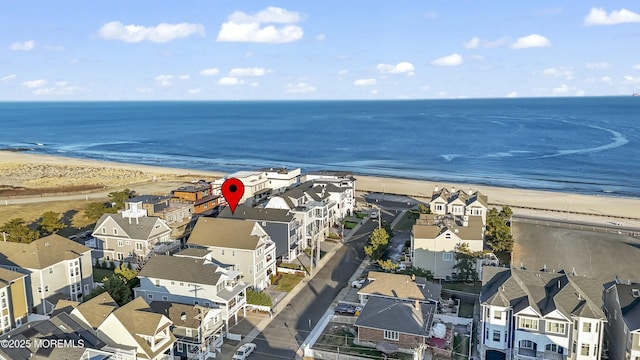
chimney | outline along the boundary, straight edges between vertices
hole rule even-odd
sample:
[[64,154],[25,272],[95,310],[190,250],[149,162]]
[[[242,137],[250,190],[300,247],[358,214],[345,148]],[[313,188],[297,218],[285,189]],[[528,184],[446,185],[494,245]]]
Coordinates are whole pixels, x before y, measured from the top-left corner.
[[456,192],[456,188],[454,187],[452,187],[451,190],[452,193],[455,193]]
[[468,195],[473,195],[473,189],[469,189],[468,191]]
[[561,287],[561,283],[559,279],[557,282],[557,286],[559,290]]
[[436,185],[434,189],[435,192],[438,192],[439,191],[439,187]]
[[420,305],[418,300],[415,300],[414,306],[415,308],[415,310],[420,310]]

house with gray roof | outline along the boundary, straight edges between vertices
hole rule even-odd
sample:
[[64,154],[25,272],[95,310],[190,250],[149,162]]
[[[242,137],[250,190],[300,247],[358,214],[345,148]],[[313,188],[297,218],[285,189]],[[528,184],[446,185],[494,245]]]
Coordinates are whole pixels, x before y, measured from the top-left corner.
[[[454,279],[457,273],[455,266],[457,262],[455,256],[456,248],[462,244],[467,244],[469,249],[475,252],[482,251],[484,247],[484,227],[480,217],[444,215],[434,214],[421,214],[412,229],[411,243],[412,255],[412,263],[414,267],[430,271],[435,279]],[[482,268],[480,258],[474,266],[480,279]]]
[[92,234],[93,238],[85,244],[93,248],[92,255],[96,261],[110,261],[130,263],[139,268],[151,254],[167,254],[180,247],[180,241],[171,239],[171,229],[164,220],[158,217],[147,216],[147,211],[142,206],[142,202],[129,202],[127,210],[114,214],[105,214],[97,221]]
[[450,214],[456,216],[478,216],[482,219],[482,223],[486,224],[486,217],[488,209],[488,197],[477,191],[469,190],[465,192],[465,190],[453,188],[449,190],[445,188],[440,189],[436,187],[432,194],[429,204],[431,213],[441,215]]
[[51,314],[57,301],[61,299],[80,300],[84,294],[88,294],[93,287],[93,272],[91,254],[91,249],[85,246],[56,234],[52,234],[28,243],[0,242],[0,267],[27,275],[25,281],[29,312],[33,311],[42,314]]
[[257,289],[261,290],[270,284],[270,275],[276,272],[276,245],[258,221],[242,221],[226,218],[219,218],[199,217],[187,241],[187,246],[190,247],[209,250],[211,260],[219,264],[231,265],[237,271],[241,273],[245,282]]
[[310,181],[316,185],[324,185],[331,195],[332,200],[337,203],[337,207],[338,217],[341,219],[352,214],[355,206],[356,180],[352,172],[344,171],[321,170],[309,172],[305,176],[305,181]]
[[245,282],[240,281],[241,273],[228,268],[220,267],[208,259],[185,256],[174,256],[158,255],[150,258],[149,260],[138,274],[140,285],[134,289],[134,296],[143,298],[150,303],[154,301],[171,302],[185,304],[192,306],[199,305],[204,307],[221,309],[222,319],[225,324],[225,332],[229,327],[229,322],[232,318],[236,323],[238,313],[241,309],[246,315],[246,290],[249,285]]
[[261,208],[256,208],[244,206],[238,206],[233,214],[227,206],[219,215],[218,218],[223,218],[254,221],[258,223],[267,233],[275,244],[276,248],[275,259],[280,259],[285,262],[290,262],[294,260],[303,252],[307,245],[304,240],[302,223],[296,217],[292,211],[285,209]]
[[482,278],[483,287],[480,295],[481,317],[478,331],[481,347],[481,359],[525,359],[534,358],[554,360],[596,360],[601,358],[603,342],[604,326],[607,320],[603,312],[602,285],[594,279],[560,273],[553,273],[523,270],[513,268],[485,267]]
[[406,301],[417,301],[424,303],[436,304],[440,302],[442,286],[438,284],[428,281],[424,278],[420,279],[410,275],[370,271],[367,276],[367,281],[358,292],[361,304],[366,304],[369,299],[379,297],[393,299],[400,299]]
[[130,199],[125,204],[125,210],[129,210],[133,204],[137,203],[146,211],[148,216],[161,218],[171,229],[171,238],[178,239],[184,237],[189,227],[187,226],[190,222],[194,213],[194,203],[187,201],[174,200],[169,196],[147,195],[141,195]]
[[632,359],[636,360],[640,358],[640,283],[622,283],[615,281],[605,285],[604,298],[604,307],[608,322],[605,328],[605,335],[608,346],[609,354],[609,359],[616,360],[621,360]]
[[360,345],[412,352],[421,347],[425,346],[429,337],[432,323],[437,308],[435,304],[421,302],[417,300],[411,301],[381,297],[372,297],[365,304],[354,324],[358,330],[356,343]]
[[215,358],[220,351],[223,343],[224,325],[222,313],[221,309],[205,307],[198,305],[190,305],[172,302],[152,301],[149,305],[154,312],[165,315],[173,322],[172,332],[176,338],[173,350],[173,355],[190,359],[200,359]]

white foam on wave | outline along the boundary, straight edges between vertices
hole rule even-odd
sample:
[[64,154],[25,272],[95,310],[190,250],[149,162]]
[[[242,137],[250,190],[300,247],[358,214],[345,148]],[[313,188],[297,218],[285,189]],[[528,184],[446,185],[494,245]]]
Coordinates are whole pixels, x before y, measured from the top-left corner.
[[463,155],[459,154],[443,154],[438,156],[442,157],[442,158],[447,161],[451,161],[457,158],[463,157]]
[[[536,159],[556,157],[560,156],[580,154],[593,153],[599,152],[620,147],[628,143],[629,141],[624,135],[619,132],[614,130],[593,125],[582,125],[592,128],[608,132],[612,135],[612,142],[600,146],[588,148],[578,149],[574,149],[560,150],[553,154],[546,155],[534,158]],[[564,121],[564,122],[576,125],[580,125],[572,122]]]

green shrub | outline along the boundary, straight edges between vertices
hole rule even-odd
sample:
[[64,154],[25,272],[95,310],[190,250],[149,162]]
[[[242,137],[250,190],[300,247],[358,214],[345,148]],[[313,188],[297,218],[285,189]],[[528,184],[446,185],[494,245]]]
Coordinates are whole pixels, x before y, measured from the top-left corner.
[[[302,270],[301,269],[300,265],[296,264],[286,263],[282,263],[277,266],[283,268],[298,270]],[[310,255],[310,252],[309,253]]]
[[250,289],[247,289],[246,295],[246,299],[248,304],[267,306],[272,307],[272,300],[267,293]]

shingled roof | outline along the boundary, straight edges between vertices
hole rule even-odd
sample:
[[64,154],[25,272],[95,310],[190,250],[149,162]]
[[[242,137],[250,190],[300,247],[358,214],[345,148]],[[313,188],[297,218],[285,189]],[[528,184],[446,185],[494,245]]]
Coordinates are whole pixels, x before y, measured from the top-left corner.
[[630,332],[640,330],[640,284],[615,284],[623,318]]
[[467,226],[465,226],[462,218],[458,216],[430,214],[421,214],[412,229],[414,238],[421,239],[434,239],[445,232],[450,231],[454,233],[462,240],[483,240],[483,229],[482,218],[475,216],[468,216]]
[[[120,234],[119,237],[132,239],[145,240],[149,239],[152,232],[158,222],[164,223],[160,218],[144,216],[137,218],[133,218],[123,217],[122,213],[116,214],[104,214],[96,223],[93,233],[94,236],[99,237],[102,235],[98,230],[107,219],[111,218],[126,234]],[[165,232],[170,232],[170,228],[166,226]],[[109,237],[115,237],[111,233]]]
[[144,277],[177,281],[189,283],[216,285],[221,277],[217,266],[203,259],[188,257],[160,255],[150,257],[137,276]]
[[401,333],[417,335],[425,337],[429,335],[431,328],[432,319],[436,309],[436,304],[430,304],[420,303],[417,308],[414,302],[395,299],[381,298],[373,297],[368,300],[357,319],[354,325],[359,326],[383,330],[396,331]]
[[557,310],[569,319],[572,315],[595,319],[604,318],[602,310],[602,287],[598,281],[589,278],[574,276],[562,273],[553,273],[523,270],[513,268],[483,267],[483,286],[480,300],[482,304],[494,305],[513,308],[516,313],[526,308],[530,307],[542,316]]
[[29,243],[0,242],[0,265],[11,266],[15,266],[32,269],[43,269],[62,261],[75,259],[87,252],[91,252],[90,248],[56,234],[52,234],[41,238]]
[[440,301],[442,286],[430,282],[423,287],[412,279],[410,275],[395,274],[380,272],[371,271],[368,275],[369,282],[357,293],[384,297],[423,301]]
[[290,223],[294,218],[294,214],[286,209],[264,208],[258,208],[242,206],[238,206],[232,214],[229,207],[226,207],[218,216],[218,218],[240,219],[275,222],[279,222]]
[[256,250],[261,237],[252,234],[256,223],[251,221],[239,221],[230,219],[199,217],[188,239],[188,244],[209,247],[215,247],[237,249]]

